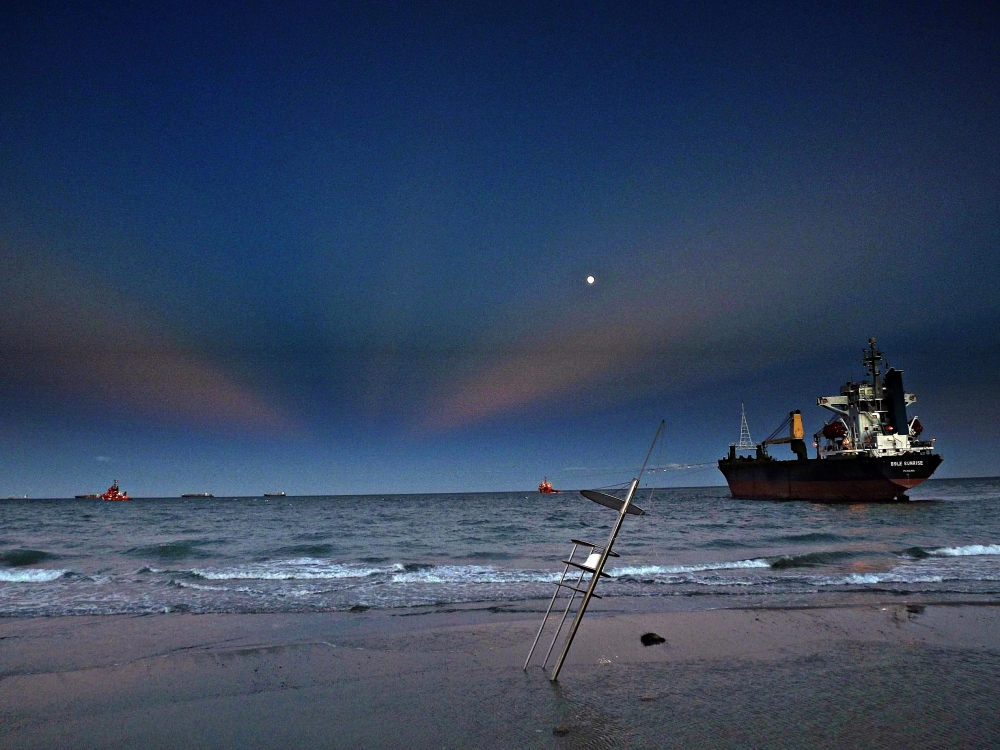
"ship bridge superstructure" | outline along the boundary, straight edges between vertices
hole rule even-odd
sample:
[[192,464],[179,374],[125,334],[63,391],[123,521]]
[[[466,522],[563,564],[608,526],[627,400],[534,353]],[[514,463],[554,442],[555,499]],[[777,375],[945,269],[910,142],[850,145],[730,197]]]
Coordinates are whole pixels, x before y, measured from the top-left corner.
[[875,348],[875,339],[871,338],[862,360],[870,378],[859,382],[850,381],[841,386],[839,395],[819,397],[816,404],[836,414],[815,436],[818,458],[852,457],[862,453],[872,456],[891,456],[916,453],[927,454],[933,451],[934,440],[920,440],[922,426],[918,417],[907,418],[906,407],[916,402],[916,395],[904,391],[901,371],[890,367],[883,373],[881,365],[883,361],[882,353]]

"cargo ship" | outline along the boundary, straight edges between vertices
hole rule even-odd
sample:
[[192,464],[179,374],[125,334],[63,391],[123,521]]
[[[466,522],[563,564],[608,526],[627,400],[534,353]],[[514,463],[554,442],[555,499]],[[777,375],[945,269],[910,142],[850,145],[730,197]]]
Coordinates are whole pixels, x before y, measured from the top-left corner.
[[[907,406],[916,402],[916,396],[904,391],[901,370],[887,368],[883,376],[881,365],[883,358],[871,338],[861,361],[868,374],[861,382],[850,381],[841,387],[839,395],[819,397],[816,404],[834,414],[814,436],[815,457],[810,459],[805,441],[805,431],[800,410],[792,411],[768,438],[756,444],[750,440],[744,412],[739,443],[731,444],[728,456],[717,462],[735,499],[804,500],[827,502],[887,502],[908,500],[906,491],[926,481],[943,461],[942,457],[934,452],[934,440],[921,439],[923,428],[918,417],[907,417]],[[792,460],[778,460],[770,455],[769,446],[788,444],[795,456]]]

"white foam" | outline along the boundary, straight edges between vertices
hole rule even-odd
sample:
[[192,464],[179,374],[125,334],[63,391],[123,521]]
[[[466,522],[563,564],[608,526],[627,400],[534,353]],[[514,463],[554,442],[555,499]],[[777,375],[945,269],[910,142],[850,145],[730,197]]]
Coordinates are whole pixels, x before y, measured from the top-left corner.
[[629,566],[611,569],[606,572],[615,577],[627,576],[632,577],[647,577],[661,575],[672,575],[719,570],[758,568],[769,568],[770,564],[766,560],[758,559],[676,566]]
[[189,589],[204,591],[230,591],[230,588],[223,586],[213,586],[181,581],[174,581],[173,583],[179,587]]
[[966,546],[935,549],[930,551],[930,555],[945,556],[971,556],[994,555],[1000,555],[1000,545],[995,544],[989,545],[970,545]]
[[333,563],[329,561],[310,558],[301,558],[291,560],[276,561],[225,569],[192,569],[191,572],[206,580],[239,580],[243,579],[260,580],[334,579],[351,578],[361,578],[388,571],[383,569]]
[[906,584],[929,583],[942,583],[945,579],[940,575],[925,575],[890,572],[879,573],[850,574],[846,576],[830,578],[824,578],[817,580],[817,585],[870,585],[884,583],[901,583]]
[[58,579],[70,571],[63,569],[19,569],[17,570],[0,570],[0,582],[49,582]]
[[468,583],[517,583],[556,582],[559,578],[558,574],[526,570],[499,570],[491,566],[465,565],[467,566],[441,566],[413,571],[395,572],[390,579],[394,583],[443,583],[447,584]]
[[714,580],[706,580],[696,581],[697,585],[725,587],[746,586],[745,587],[762,585],[762,581],[756,580],[732,579],[716,579]]

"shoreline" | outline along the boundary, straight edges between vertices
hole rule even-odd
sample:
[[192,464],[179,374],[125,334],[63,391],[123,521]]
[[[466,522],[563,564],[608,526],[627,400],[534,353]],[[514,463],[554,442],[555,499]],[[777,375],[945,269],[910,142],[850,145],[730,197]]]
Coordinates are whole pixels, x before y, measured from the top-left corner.
[[[1000,609],[995,602],[887,602],[847,605],[683,611],[624,611],[612,599],[586,617],[557,684],[536,666],[521,670],[543,610],[532,600],[404,613],[391,610],[334,613],[105,615],[0,620],[0,747],[225,747],[607,747],[886,746],[994,743],[999,737]],[[645,632],[659,633],[667,643],[645,648],[638,639]]]

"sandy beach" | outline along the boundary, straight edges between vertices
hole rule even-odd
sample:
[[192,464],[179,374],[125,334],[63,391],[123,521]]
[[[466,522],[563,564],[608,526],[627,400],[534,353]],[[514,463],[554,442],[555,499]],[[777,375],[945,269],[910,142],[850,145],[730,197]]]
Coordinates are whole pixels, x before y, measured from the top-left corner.
[[[317,614],[107,616],[9,619],[0,623],[0,748],[190,747],[881,747],[994,746],[1000,739],[1000,608],[970,604],[909,604],[898,602],[826,608],[721,610],[697,612],[623,612],[608,603],[585,621],[557,685],[538,668],[520,669],[540,619],[538,603]],[[645,648],[639,639],[646,632],[659,633],[667,643]]]

